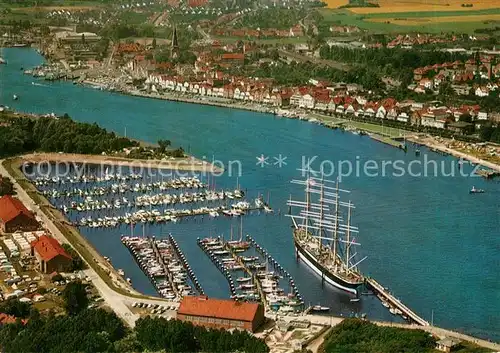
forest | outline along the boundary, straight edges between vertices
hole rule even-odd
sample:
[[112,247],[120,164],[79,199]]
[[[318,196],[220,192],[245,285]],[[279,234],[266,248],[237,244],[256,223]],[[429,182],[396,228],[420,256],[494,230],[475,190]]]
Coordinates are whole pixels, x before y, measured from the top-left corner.
[[81,123],[72,120],[66,115],[60,118],[42,117],[34,119],[25,117],[13,118],[0,118],[0,158],[36,151],[73,153],[86,154],[93,154],[110,153],[114,151],[120,151],[128,147],[139,146],[138,142],[118,136],[114,132],[109,132],[95,124]]
[[413,70],[417,68],[438,63],[453,62],[457,60],[464,61],[468,60],[470,56],[459,53],[452,53],[441,51],[425,51],[412,49],[382,48],[368,48],[363,50],[324,45],[320,49],[320,58],[349,63],[355,63],[376,68],[381,74],[396,78],[402,81],[403,86],[406,86],[412,82],[413,78]]

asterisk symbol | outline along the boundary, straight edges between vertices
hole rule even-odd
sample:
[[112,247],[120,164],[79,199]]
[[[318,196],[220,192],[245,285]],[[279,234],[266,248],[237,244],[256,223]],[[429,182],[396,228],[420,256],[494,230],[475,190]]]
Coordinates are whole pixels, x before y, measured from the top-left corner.
[[287,158],[286,156],[282,156],[282,154],[279,154],[278,157],[274,157],[275,163],[274,161],[274,165],[276,165],[280,168],[288,164],[285,162]]
[[261,166],[263,168],[264,166],[269,164],[268,160],[269,158],[270,157],[266,157],[262,154],[260,157],[256,157],[257,161],[256,165]]

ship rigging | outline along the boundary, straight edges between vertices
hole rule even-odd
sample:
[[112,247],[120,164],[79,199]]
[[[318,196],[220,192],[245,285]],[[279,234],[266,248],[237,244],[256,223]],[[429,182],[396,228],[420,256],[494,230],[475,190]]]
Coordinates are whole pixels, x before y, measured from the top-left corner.
[[[305,201],[294,200],[290,199],[287,203],[290,209],[289,217],[292,218],[294,243],[297,257],[303,261],[326,282],[338,288],[353,294],[358,295],[358,287],[364,283],[364,278],[358,269],[358,265],[367,258],[365,257],[356,262],[357,253],[355,247],[361,245],[356,241],[355,236],[359,232],[359,228],[351,225],[351,218],[354,207],[351,201],[345,202],[340,200],[340,194],[346,194],[350,191],[339,188],[339,180],[333,181],[315,177],[315,172],[307,171],[307,178],[303,180],[292,179],[292,184],[304,186],[305,190]],[[344,222],[344,214],[347,214],[347,222]],[[298,208],[299,213],[292,212]]]

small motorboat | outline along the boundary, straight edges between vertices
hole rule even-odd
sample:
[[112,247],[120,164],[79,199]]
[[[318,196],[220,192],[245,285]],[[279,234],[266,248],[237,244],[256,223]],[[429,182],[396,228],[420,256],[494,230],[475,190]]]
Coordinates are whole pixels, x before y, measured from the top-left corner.
[[327,312],[331,309],[329,307],[318,305],[316,305],[312,307],[312,311],[317,312]]
[[482,193],[486,192],[482,189],[477,189],[473,186],[471,190],[468,192],[471,194]]
[[359,302],[360,300],[360,298],[352,298],[351,297],[350,302]]
[[420,150],[418,149],[415,150],[415,155],[418,156],[420,155]]
[[19,97],[15,94],[13,96],[13,100],[18,100]]

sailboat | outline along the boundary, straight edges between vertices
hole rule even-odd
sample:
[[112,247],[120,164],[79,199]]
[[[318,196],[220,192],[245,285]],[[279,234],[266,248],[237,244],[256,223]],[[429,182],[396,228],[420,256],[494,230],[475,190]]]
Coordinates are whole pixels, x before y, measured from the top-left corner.
[[[358,228],[351,225],[351,215],[354,205],[350,202],[340,201],[340,193],[350,193],[346,190],[339,189],[339,181],[332,181],[310,176],[311,172],[307,171],[308,177],[304,180],[292,180],[292,184],[297,184],[305,187],[305,201],[289,200],[290,214],[286,216],[291,217],[293,224],[293,234],[296,256],[306,264],[326,282],[344,291],[357,295],[359,287],[364,283],[364,279],[357,267],[366,257],[358,261],[355,260],[357,253],[352,254],[352,247],[361,245],[351,236],[359,232]],[[343,215],[345,208],[347,212],[347,225],[343,221]],[[299,213],[293,214],[293,208],[300,208]],[[318,200],[313,200],[313,196],[319,196]],[[333,210],[329,209],[333,204]]]
[[242,219],[240,219],[240,236],[239,240],[233,240],[233,229],[231,225],[231,227],[230,240],[227,242],[230,247],[236,252],[243,252],[248,249],[250,246],[249,242],[243,241],[243,232]]

